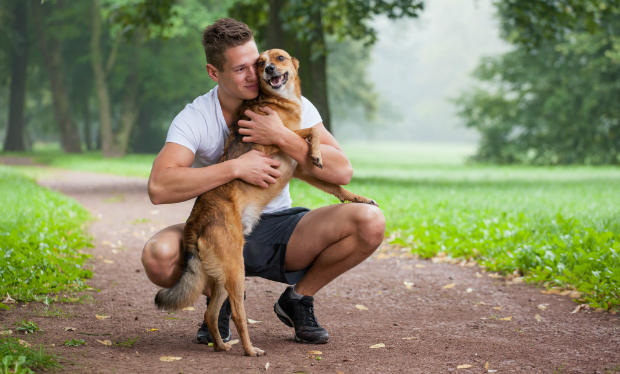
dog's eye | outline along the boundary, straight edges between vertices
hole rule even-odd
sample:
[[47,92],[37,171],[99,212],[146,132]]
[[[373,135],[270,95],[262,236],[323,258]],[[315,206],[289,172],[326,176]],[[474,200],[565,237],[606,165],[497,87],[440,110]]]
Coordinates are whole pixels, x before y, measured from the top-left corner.
[[264,65],[264,61],[260,61],[259,63],[259,67],[263,67]]
[[285,60],[284,56],[278,56],[277,59],[279,61],[284,61]]

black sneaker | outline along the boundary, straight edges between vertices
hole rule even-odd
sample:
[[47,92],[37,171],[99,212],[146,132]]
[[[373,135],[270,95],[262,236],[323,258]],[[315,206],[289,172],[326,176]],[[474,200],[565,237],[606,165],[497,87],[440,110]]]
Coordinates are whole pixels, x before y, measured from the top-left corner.
[[[231,306],[228,297],[223,304],[220,311],[218,318],[218,329],[222,338],[223,342],[227,342],[231,340],[230,322],[232,314]],[[197,341],[201,344],[206,344],[213,343],[212,337],[208,329],[206,322],[203,319],[201,327],[198,329],[197,336]],[[207,297],[207,307],[209,304],[211,298]]]
[[313,297],[308,296],[304,296],[300,299],[292,298],[293,286],[289,286],[274,305],[274,311],[279,319],[288,326],[295,328],[295,341],[300,343],[317,344],[323,344],[328,342],[329,336],[326,330],[319,325],[314,314],[313,303]]

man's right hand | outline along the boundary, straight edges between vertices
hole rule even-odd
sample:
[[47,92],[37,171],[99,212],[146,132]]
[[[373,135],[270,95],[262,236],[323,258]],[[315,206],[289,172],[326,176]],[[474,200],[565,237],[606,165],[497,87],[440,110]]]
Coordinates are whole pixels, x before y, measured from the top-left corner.
[[235,173],[236,177],[243,180],[248,183],[265,188],[269,188],[269,184],[276,184],[276,178],[281,177],[281,172],[277,169],[281,164],[280,160],[275,160],[269,157],[263,152],[257,150],[253,150],[232,161],[235,162]]

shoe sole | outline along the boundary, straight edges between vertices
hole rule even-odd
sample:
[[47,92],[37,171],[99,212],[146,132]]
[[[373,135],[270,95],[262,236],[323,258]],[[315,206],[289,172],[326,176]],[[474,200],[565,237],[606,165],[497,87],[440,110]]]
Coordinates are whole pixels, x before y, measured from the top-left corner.
[[[274,305],[274,311],[279,319],[286,325],[290,327],[295,327],[291,319],[281,308],[277,302]],[[298,337],[297,333],[295,333],[294,338],[295,342],[307,344],[324,344],[328,343],[329,338],[324,341],[314,341],[316,342],[307,341]]]

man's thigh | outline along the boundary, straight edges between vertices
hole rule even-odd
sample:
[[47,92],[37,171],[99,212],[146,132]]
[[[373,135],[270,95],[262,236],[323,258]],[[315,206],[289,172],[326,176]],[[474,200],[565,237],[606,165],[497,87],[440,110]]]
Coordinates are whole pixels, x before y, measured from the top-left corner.
[[327,206],[315,209],[305,214],[296,227],[288,242],[285,263],[286,271],[294,271],[304,269],[312,265],[318,255],[327,247],[353,233],[355,229],[355,223],[353,218],[362,210],[368,208],[362,204],[357,204],[350,203]]

